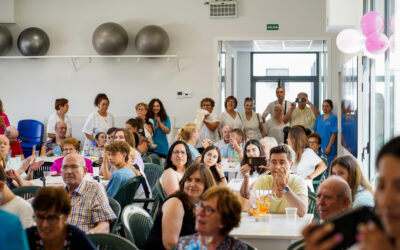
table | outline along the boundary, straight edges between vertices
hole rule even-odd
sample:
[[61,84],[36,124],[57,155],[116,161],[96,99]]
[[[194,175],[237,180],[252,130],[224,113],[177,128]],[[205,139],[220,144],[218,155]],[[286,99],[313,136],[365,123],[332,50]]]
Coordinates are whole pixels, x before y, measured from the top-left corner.
[[297,217],[296,223],[290,223],[286,221],[286,214],[269,214],[269,220],[265,221],[258,221],[256,222],[254,217],[247,214],[248,213],[243,211],[240,226],[232,231],[230,234],[248,243],[259,250],[265,249],[286,250],[290,244],[301,239],[301,231],[307,224],[311,223],[314,214],[307,214],[303,217]]
[[[62,178],[62,176],[49,176],[51,177],[46,177],[46,186],[64,186],[65,184]],[[35,186],[39,186],[42,187],[43,185],[43,184],[42,180],[38,178],[39,179],[34,179],[29,181]],[[92,178],[94,177],[90,174],[86,174],[84,178],[85,180],[97,182],[98,181]],[[106,187],[109,181],[109,180],[100,179],[100,183],[105,187]]]
[[236,175],[240,170],[240,163],[238,162],[232,162],[227,159],[222,159],[221,163],[222,165],[222,169],[224,173],[228,173],[228,180],[230,180],[236,177]]

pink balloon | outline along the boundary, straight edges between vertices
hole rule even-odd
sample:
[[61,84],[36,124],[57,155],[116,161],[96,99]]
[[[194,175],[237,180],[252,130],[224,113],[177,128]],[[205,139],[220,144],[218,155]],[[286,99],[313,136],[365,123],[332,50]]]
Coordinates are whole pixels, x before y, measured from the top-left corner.
[[390,19],[389,26],[390,24],[390,28],[394,34],[395,32],[395,15],[394,13]]
[[378,33],[383,32],[384,28],[384,20],[382,16],[377,12],[373,11],[370,11],[363,16],[360,23],[361,29],[364,35],[368,37],[370,35],[374,33]]
[[389,39],[389,46],[391,53],[395,53],[395,35],[392,35]]
[[387,36],[381,33],[374,33],[367,37],[365,44],[367,51],[371,53],[376,55],[384,53],[385,51],[388,47],[389,42]]
[[351,54],[359,51],[363,48],[365,41],[365,36],[362,35],[361,32],[355,29],[345,29],[339,33],[336,39],[336,44],[339,50],[345,53]]

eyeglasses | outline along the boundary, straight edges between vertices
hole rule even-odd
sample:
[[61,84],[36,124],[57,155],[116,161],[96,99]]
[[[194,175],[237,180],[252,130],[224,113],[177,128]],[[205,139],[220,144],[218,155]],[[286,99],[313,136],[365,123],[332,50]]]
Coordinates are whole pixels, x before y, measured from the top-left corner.
[[71,152],[75,150],[75,148],[63,148],[62,151],[65,152]]
[[204,215],[208,217],[209,216],[211,216],[214,212],[215,214],[216,210],[209,206],[204,206],[203,202],[200,201],[195,203],[196,210],[202,210],[204,211]]
[[33,216],[33,218],[39,225],[39,223],[43,223],[46,219],[48,223],[48,224],[53,225],[57,223],[64,215],[63,214],[59,215],[54,215],[44,216],[36,214],[36,215]]
[[62,168],[64,170],[70,169],[73,170],[79,168],[79,165],[73,164],[75,165],[63,165]]
[[186,155],[186,152],[184,151],[174,150],[172,153],[175,155],[180,155],[178,154],[182,155]]

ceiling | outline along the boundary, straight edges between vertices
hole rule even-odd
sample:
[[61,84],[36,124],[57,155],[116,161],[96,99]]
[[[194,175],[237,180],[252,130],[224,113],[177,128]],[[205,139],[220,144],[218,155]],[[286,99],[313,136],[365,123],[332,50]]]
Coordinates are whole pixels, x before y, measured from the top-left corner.
[[[230,47],[236,51],[251,52],[272,52],[270,51],[279,52],[287,51],[294,52],[314,52],[323,50],[323,40],[253,40],[251,41],[223,41],[223,45],[227,47]],[[225,49],[223,46],[223,51]]]

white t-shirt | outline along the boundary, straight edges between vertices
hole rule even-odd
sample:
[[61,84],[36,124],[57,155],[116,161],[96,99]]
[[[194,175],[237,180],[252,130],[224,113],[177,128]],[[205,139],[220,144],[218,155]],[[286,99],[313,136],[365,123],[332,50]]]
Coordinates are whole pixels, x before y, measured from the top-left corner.
[[233,129],[240,128],[238,129],[243,129],[243,126],[240,114],[237,112],[236,111],[236,116],[234,120],[226,111],[223,112],[219,114],[219,119],[220,123],[219,128],[222,130],[223,127],[227,125],[231,126]]
[[293,165],[292,172],[298,175],[303,178],[305,178],[309,175],[314,172],[316,166],[322,161],[320,157],[311,149],[307,148],[303,150],[302,156],[300,162],[298,163],[295,162]]
[[278,123],[275,118],[271,118],[266,121],[264,126],[266,134],[266,136],[273,137],[276,139],[278,144],[280,144],[284,143],[284,136],[283,129],[287,124],[282,123]]
[[5,204],[0,206],[0,208],[19,217],[24,228],[28,228],[34,226],[35,224],[34,220],[33,219],[33,209],[30,203],[22,198],[18,196],[15,196],[15,197]]
[[252,112],[252,116],[249,121],[248,119],[247,121],[246,114],[244,113],[241,114],[243,126],[246,137],[246,138],[251,139],[259,140],[262,139],[262,135],[260,129],[260,123],[262,122],[261,117],[258,113],[254,112]]
[[[20,157],[16,157],[12,158],[10,156],[7,160],[6,165],[6,170],[8,170],[12,169],[16,171],[20,168],[23,162]],[[25,172],[24,172],[19,176],[23,179],[25,179],[26,175],[27,176]]]
[[49,133],[56,134],[55,127],[56,123],[60,121],[64,121],[65,122],[67,127],[67,131],[66,135],[68,136],[72,136],[72,128],[71,121],[68,115],[66,113],[63,120],[56,114],[58,113],[54,113],[49,116],[47,124],[47,133]]
[[[195,146],[198,148],[202,147],[201,142],[204,139],[209,139],[213,142],[216,142],[219,138],[218,134],[218,130],[216,129],[213,131],[211,131],[203,122],[202,125],[200,129],[200,138],[198,144]],[[219,122],[219,120],[218,115],[217,115],[213,113],[208,116],[208,118],[204,120],[210,123]]]
[[[114,126],[114,118],[112,114],[108,112],[106,117],[101,116],[97,111],[95,111],[88,116],[85,122],[84,126],[82,130],[83,133],[89,134],[95,137],[96,134],[100,132],[104,132],[106,133],[108,129]],[[84,146],[84,150],[89,149],[91,145],[91,141],[90,140],[86,138]]]
[[[274,109],[275,105],[279,104],[279,101],[277,100],[270,103],[269,104],[265,110],[262,114],[263,117],[265,118],[269,115],[273,116]],[[283,100],[282,104],[283,108],[283,115],[285,115],[289,110],[291,106],[291,102],[289,101]]]

